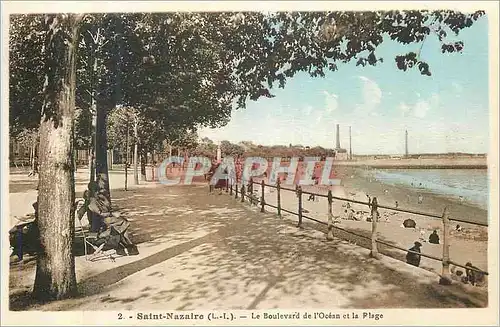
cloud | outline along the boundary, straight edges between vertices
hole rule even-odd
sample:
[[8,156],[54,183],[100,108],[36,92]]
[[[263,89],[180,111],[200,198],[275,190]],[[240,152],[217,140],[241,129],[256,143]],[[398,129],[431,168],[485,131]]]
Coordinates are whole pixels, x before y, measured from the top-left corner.
[[313,111],[313,107],[308,105],[309,106],[306,106],[303,110],[303,114],[307,116],[311,115],[312,111]]
[[430,106],[428,102],[424,100],[419,100],[415,105],[414,110],[413,108],[415,117],[420,118],[424,118],[429,110],[430,110]]
[[464,89],[462,85],[455,81],[453,81],[452,84],[451,84],[456,93],[460,93],[463,92]]
[[323,93],[325,97],[325,102],[326,108],[325,106],[325,111],[329,113],[335,111],[338,107],[338,97],[337,95],[332,93],[333,94],[327,93],[329,92],[325,90]]
[[404,102],[401,102],[399,105],[399,109],[401,112],[403,116],[405,116],[411,111],[411,107]]
[[438,94],[433,93],[428,99],[421,99],[419,96],[419,100],[412,106],[402,101],[399,105],[399,109],[403,117],[407,116],[412,113],[414,117],[419,118],[425,118],[428,112],[434,108],[438,107],[439,103],[439,98]]
[[381,102],[382,96],[382,92],[377,83],[367,77],[363,76],[357,76],[362,81],[363,87],[362,91],[363,103],[358,104],[358,108],[364,111],[371,111],[377,108]]

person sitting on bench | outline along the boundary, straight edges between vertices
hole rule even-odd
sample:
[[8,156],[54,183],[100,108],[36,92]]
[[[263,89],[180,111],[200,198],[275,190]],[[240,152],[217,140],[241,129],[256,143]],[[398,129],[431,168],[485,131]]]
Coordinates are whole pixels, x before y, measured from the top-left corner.
[[138,254],[138,250],[128,236],[128,229],[130,224],[126,219],[112,213],[108,210],[109,206],[109,200],[103,193],[99,192],[99,185],[95,182],[91,181],[88,185],[88,189],[84,193],[84,197],[85,203],[81,212],[79,212],[79,219],[86,211],[89,218],[90,228],[90,233],[97,233],[97,239],[101,241],[116,235],[119,234],[119,241],[116,247],[117,254],[123,254],[134,255]]

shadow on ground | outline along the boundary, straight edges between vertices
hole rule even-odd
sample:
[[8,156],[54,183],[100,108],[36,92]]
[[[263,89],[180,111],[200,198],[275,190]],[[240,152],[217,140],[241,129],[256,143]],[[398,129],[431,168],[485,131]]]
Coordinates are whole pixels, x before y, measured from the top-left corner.
[[[295,228],[296,222],[268,213],[258,213],[259,208],[242,205],[240,201],[226,195],[208,194],[206,187],[195,186],[169,187],[162,186],[126,192],[114,192],[113,201],[132,223],[133,240],[139,244],[140,251],[165,242],[175,242],[173,246],[131,262],[82,279],[79,283],[81,297],[28,308],[40,310],[121,310],[158,309],[167,310],[309,308],[435,308],[483,307],[487,305],[487,295],[464,293],[459,287],[438,285],[438,276],[430,277],[428,272],[395,261],[369,259],[368,250],[337,238],[327,242],[322,226],[304,221],[304,229]],[[11,295],[11,310],[26,310],[26,300],[21,301],[23,294]]]

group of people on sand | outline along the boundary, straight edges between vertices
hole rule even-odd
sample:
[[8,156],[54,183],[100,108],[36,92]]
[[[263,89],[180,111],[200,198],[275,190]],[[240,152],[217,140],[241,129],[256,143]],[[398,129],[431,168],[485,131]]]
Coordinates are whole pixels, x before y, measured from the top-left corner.
[[[455,281],[461,282],[465,284],[470,284],[474,286],[482,286],[484,283],[486,274],[477,267],[473,266],[471,262],[467,262],[465,266],[465,273],[454,266],[452,266],[451,271],[451,279]],[[416,241],[412,247],[408,249],[406,256],[406,263],[418,267],[420,266],[421,258],[421,249],[422,245],[420,242]],[[435,229],[429,237],[429,243],[435,244],[439,244],[439,237]]]

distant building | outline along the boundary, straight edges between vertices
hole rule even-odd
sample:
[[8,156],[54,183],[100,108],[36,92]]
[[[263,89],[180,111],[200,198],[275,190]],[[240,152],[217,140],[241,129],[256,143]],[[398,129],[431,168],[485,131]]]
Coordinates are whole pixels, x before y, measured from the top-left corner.
[[344,149],[335,149],[335,160],[348,160],[348,152]]

